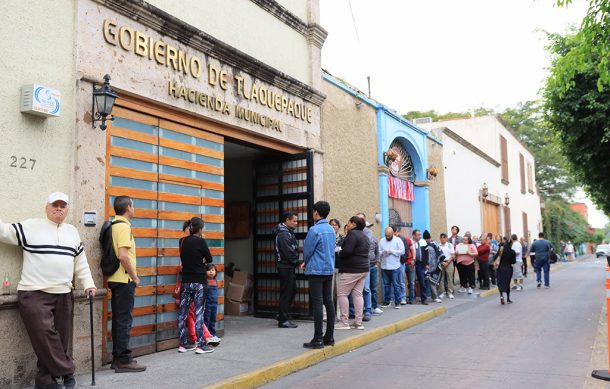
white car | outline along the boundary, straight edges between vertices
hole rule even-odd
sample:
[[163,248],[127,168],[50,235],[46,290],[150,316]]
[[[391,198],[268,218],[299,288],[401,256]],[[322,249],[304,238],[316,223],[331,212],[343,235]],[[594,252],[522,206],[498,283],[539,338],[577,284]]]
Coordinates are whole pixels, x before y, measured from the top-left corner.
[[596,257],[598,258],[601,256],[610,256],[610,244],[601,244],[597,246],[596,251]]

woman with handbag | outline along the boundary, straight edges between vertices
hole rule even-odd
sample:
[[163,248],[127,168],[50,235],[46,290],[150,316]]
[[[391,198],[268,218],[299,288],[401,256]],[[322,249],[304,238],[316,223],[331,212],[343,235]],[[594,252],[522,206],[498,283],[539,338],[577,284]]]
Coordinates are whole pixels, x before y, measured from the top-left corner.
[[511,282],[513,275],[513,266],[516,262],[516,254],[514,250],[512,250],[511,243],[508,239],[505,239],[503,244],[499,250],[497,259],[494,261],[493,265],[497,270],[497,284],[500,296],[500,302],[503,306],[505,302],[503,294],[506,293],[507,297],[507,303],[511,304],[512,302],[510,298]]
[[[178,326],[180,338],[180,346],[178,351],[182,353],[195,349],[196,354],[201,354],[213,352],[213,349],[207,345],[204,336],[203,329],[204,317],[203,313],[205,302],[205,294],[207,282],[207,278],[205,264],[212,262],[212,256],[206,242],[203,238],[203,229],[204,225],[203,220],[199,217],[193,217],[189,222],[188,226],[189,236],[180,239],[180,256],[182,268],[179,312],[178,317]],[[194,302],[195,308],[195,327],[197,338],[197,342],[196,347],[190,346],[188,342],[186,323],[190,306]]]

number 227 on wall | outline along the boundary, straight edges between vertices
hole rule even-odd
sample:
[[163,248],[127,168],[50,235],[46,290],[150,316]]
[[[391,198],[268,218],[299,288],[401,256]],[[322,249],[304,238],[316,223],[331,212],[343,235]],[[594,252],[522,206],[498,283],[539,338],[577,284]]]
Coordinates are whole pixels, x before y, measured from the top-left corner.
[[29,158],[23,157],[11,156],[10,158],[11,162],[9,166],[15,168],[26,169],[33,170],[35,166],[36,162],[36,159]]

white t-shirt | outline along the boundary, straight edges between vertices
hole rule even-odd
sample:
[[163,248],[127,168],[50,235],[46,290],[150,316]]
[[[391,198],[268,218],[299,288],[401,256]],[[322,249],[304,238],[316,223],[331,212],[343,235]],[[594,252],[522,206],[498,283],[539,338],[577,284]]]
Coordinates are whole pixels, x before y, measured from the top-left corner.
[[451,256],[454,252],[454,248],[452,244],[451,243],[447,241],[443,246],[443,244],[439,244],[440,249],[442,250],[446,258],[446,260],[450,260]]
[[514,252],[515,250],[516,256],[516,261],[519,262],[523,262],[522,255],[522,246],[520,242],[518,241],[514,242],[513,241],[512,247],[511,247]]

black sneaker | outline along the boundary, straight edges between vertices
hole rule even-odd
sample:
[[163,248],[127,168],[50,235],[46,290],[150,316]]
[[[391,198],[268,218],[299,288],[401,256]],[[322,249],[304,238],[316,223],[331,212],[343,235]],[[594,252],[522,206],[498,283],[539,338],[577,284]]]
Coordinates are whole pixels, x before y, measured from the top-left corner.
[[371,316],[369,315],[364,315],[362,320],[366,322],[371,321]]
[[540,288],[541,286],[541,282],[538,282],[537,284],[537,288]]
[[77,382],[75,377],[73,376],[75,375],[65,375],[67,376],[63,376],[63,384],[66,389],[72,389],[76,388]]
[[424,300],[422,300],[421,303],[423,305],[428,305],[428,303]]
[[310,342],[302,344],[304,348],[316,349],[320,349],[324,348],[324,344],[322,340],[318,340],[312,339]]

